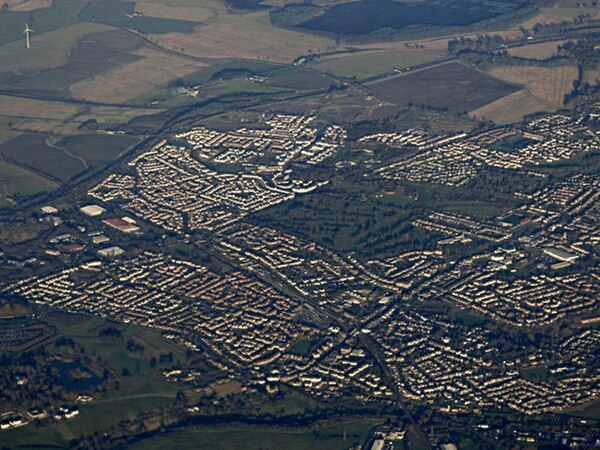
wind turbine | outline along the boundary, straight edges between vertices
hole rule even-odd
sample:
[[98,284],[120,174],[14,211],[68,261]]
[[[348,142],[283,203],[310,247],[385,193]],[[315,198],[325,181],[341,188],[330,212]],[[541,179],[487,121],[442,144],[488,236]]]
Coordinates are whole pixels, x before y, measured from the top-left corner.
[[29,50],[30,47],[30,33],[34,31],[30,29],[27,22],[25,24],[25,29],[24,33],[26,36],[26,45]]

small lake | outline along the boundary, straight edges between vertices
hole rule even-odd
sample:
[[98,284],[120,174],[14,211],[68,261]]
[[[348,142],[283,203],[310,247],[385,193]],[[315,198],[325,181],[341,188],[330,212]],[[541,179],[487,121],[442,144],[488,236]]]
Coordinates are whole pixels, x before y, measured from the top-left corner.
[[101,379],[78,361],[67,362],[65,361],[57,360],[52,362],[48,365],[52,368],[57,369],[61,384],[66,388],[72,391],[84,391],[92,388],[100,384]]

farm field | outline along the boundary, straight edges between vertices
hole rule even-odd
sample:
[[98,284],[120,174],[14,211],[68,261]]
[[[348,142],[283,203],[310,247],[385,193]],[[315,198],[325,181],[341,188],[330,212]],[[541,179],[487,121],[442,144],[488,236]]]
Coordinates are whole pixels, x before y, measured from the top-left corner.
[[314,66],[316,69],[333,73],[334,75],[351,78],[355,77],[360,79],[392,71],[395,68],[403,69],[408,67],[433,61],[443,58],[447,53],[443,50],[415,50],[415,51],[363,54],[328,60]]
[[236,78],[209,85],[202,90],[202,95],[218,97],[223,95],[244,94],[284,92],[290,89],[285,89],[271,86],[266,84],[254,82],[243,78]]
[[422,105],[459,112],[473,110],[516,91],[518,87],[514,85],[494,78],[458,63],[453,62],[372,83],[367,85],[371,92],[381,100],[401,105],[413,104]]
[[46,174],[53,180],[65,183],[85,169],[85,163],[80,159],[70,156],[62,149],[56,148],[47,144],[45,136],[34,134],[24,134],[0,145],[0,152],[8,161],[30,169],[37,173]]
[[600,420],[600,401],[596,401],[587,405],[583,408],[579,410],[574,411],[572,414],[581,417],[585,417],[597,420]]
[[163,110],[154,108],[138,108],[122,106],[93,106],[88,109],[84,109],[75,119],[82,122],[92,119],[96,119],[99,124],[116,124],[125,123],[139,116],[150,115],[159,113]]
[[86,5],[82,0],[53,0],[53,8],[44,8],[31,11],[7,12],[0,14],[0,44],[3,44],[14,41],[22,41],[24,23],[28,21],[35,24],[35,32],[39,34],[80,22],[79,14]]
[[135,2],[135,11],[141,13],[145,16],[191,21],[201,23],[215,16],[215,14],[211,8],[203,6],[177,6],[170,3],[149,2]]
[[27,196],[36,194],[40,192],[51,191],[59,186],[55,183],[34,173],[4,161],[0,160],[0,201],[4,200],[8,197],[21,196]]
[[[344,450],[355,444],[363,444],[375,422],[351,422],[346,424],[300,432],[272,431],[262,431],[255,429],[202,430],[196,431],[172,432],[142,441],[130,448],[134,449],[167,450],[175,447],[182,450],[189,449],[233,450],[244,448],[252,448],[268,450],[284,449],[293,450]],[[344,430],[346,434],[346,440],[344,440]]]
[[197,27],[193,33],[172,33],[151,35],[152,39],[160,45],[168,49],[183,49],[182,52],[190,55],[204,58],[219,59],[230,58],[257,59],[276,62],[291,62],[301,55],[319,51],[335,45],[335,41],[329,38],[321,37],[275,27],[270,21],[268,11],[259,11],[241,15],[231,14],[224,8],[218,8],[218,15],[206,24]]
[[572,7],[552,7],[540,8],[539,13],[517,26],[519,27],[523,27],[527,29],[532,29],[537,24],[552,24],[575,19],[580,15],[584,15],[589,14],[593,17],[598,14],[598,8],[590,7],[576,7],[575,3]]
[[34,9],[47,8],[52,5],[52,0],[5,0],[4,2],[7,6],[7,11],[20,12],[26,12],[36,10]]
[[[507,13],[514,11],[522,5],[518,2],[508,3],[503,6],[488,4],[484,7],[472,0],[464,0],[457,2],[437,2],[434,7],[429,1],[424,1],[418,6],[392,0],[360,0],[360,1],[340,3],[330,7],[320,14],[315,10],[312,17],[297,24],[300,27],[323,32],[327,32],[345,35],[367,34],[383,29],[394,29],[398,30],[411,26],[465,26]],[[297,6],[296,15],[311,14]],[[305,6],[306,11],[315,6]]]
[[85,160],[87,167],[99,167],[112,161],[118,157],[131,146],[139,141],[135,138],[119,135],[93,134],[89,135],[85,135],[69,136],[62,139],[56,145],[65,149],[68,153]]
[[553,67],[542,67],[530,65],[532,66],[505,66],[495,67],[487,71],[488,74],[504,81],[522,85],[533,95],[560,108],[563,104],[564,96],[573,89],[573,82],[578,78],[578,70],[576,66],[569,65]]
[[268,84],[279,87],[300,90],[324,89],[336,83],[336,81],[327,76],[322,74],[316,70],[295,66],[291,66],[264,72],[261,74],[268,77]]
[[59,120],[66,120],[79,112],[81,108],[77,105],[47,101],[4,95],[0,95],[0,115],[4,116],[21,117],[28,117],[44,119]]
[[62,66],[68,62],[68,53],[79,40],[92,33],[111,30],[107,25],[88,23],[77,23],[68,26],[41,34],[32,35],[32,44],[30,49],[26,51],[24,38],[0,46],[0,72],[30,70],[38,70]]
[[522,90],[506,96],[472,111],[468,114],[479,119],[483,118],[494,121],[497,125],[502,125],[517,122],[521,120],[523,116],[543,111],[551,111],[556,109],[554,105],[544,102],[530,94],[527,90]]
[[451,114],[435,111],[431,111],[419,109],[412,109],[397,121],[397,126],[405,128],[416,128],[425,129],[431,132],[436,133],[471,131],[478,123],[472,118],[468,116]]
[[122,103],[133,98],[140,96],[168,83],[176,78],[181,77],[199,70],[208,65],[173,55],[166,55],[160,51],[148,48],[143,48],[132,53],[140,59],[130,63],[72,85],[70,89],[76,98],[105,103]]
[[557,54],[558,48],[567,41],[562,41],[557,41],[545,42],[534,44],[510,48],[508,51],[511,56],[532,59],[545,59]]
[[90,6],[83,11],[82,16],[83,20],[103,23],[110,25],[128,28],[144,34],[157,33],[180,32],[187,33],[192,32],[197,23],[189,19],[182,20],[164,17],[160,17],[133,16],[135,9],[135,3],[126,2],[119,0],[99,0],[90,4]]
[[76,43],[69,51],[67,63],[61,66],[33,72],[7,72],[0,74],[0,84],[6,89],[49,96],[53,99],[72,97],[69,88],[72,84],[92,78],[96,75],[138,60],[143,57],[131,53],[144,45],[144,40],[133,34],[120,30],[110,30],[88,34],[80,39]]

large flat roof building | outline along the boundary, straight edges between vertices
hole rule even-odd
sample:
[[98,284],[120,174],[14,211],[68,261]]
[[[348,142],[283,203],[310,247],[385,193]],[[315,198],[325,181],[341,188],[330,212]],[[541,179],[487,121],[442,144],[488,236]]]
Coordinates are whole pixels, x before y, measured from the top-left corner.
[[96,217],[102,215],[106,210],[106,209],[98,205],[93,204],[91,205],[87,205],[83,207],[80,208],[80,211],[84,214],[90,217]]

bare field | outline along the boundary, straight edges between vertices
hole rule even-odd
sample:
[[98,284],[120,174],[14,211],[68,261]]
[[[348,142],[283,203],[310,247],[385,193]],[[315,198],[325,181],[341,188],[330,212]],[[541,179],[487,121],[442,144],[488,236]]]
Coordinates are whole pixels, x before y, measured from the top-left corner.
[[52,0],[3,0],[2,3],[8,5],[8,11],[15,12],[27,12],[43,8],[49,8],[52,4]]
[[501,98],[470,112],[469,115],[479,119],[483,118],[494,121],[497,125],[503,125],[518,122],[526,115],[544,111],[550,111],[556,108],[531,95],[528,91],[524,89]]
[[44,119],[65,120],[72,116],[80,111],[80,106],[56,102],[45,101],[26,98],[0,95],[0,111],[2,115],[21,117],[28,117]]
[[197,27],[194,33],[171,33],[151,36],[154,41],[165,48],[180,51],[193,56],[209,58],[226,58],[259,59],[285,63],[289,63],[301,55],[308,54],[310,50],[316,52],[335,45],[335,41],[331,39],[302,33],[275,27],[271,24],[267,10],[241,15],[237,14],[221,13],[207,24]]
[[545,42],[541,43],[511,48],[508,50],[510,55],[523,58],[536,59],[545,59],[556,54],[559,46],[565,43],[566,40],[559,41]]
[[524,85],[531,94],[560,108],[563,104],[564,95],[573,90],[573,81],[577,79],[578,75],[577,67],[573,66],[543,67],[535,66],[503,66],[490,69],[487,73],[504,81]]
[[144,16],[155,17],[200,22],[204,22],[215,16],[214,11],[208,8],[191,6],[171,6],[167,4],[144,2],[136,2],[136,12],[141,12]]
[[67,55],[76,42],[86,35],[97,32],[111,30],[109,26],[93,23],[78,23],[32,37],[32,46],[28,51],[24,49],[25,44],[22,40],[0,46],[0,72],[7,71],[36,70],[62,66],[67,63]]
[[189,60],[175,55],[168,55],[160,51],[147,48],[143,48],[132,53],[144,57],[140,60],[123,66],[70,86],[71,93],[77,98],[106,103],[121,103],[145,94],[178,78],[206,67],[207,64]]

